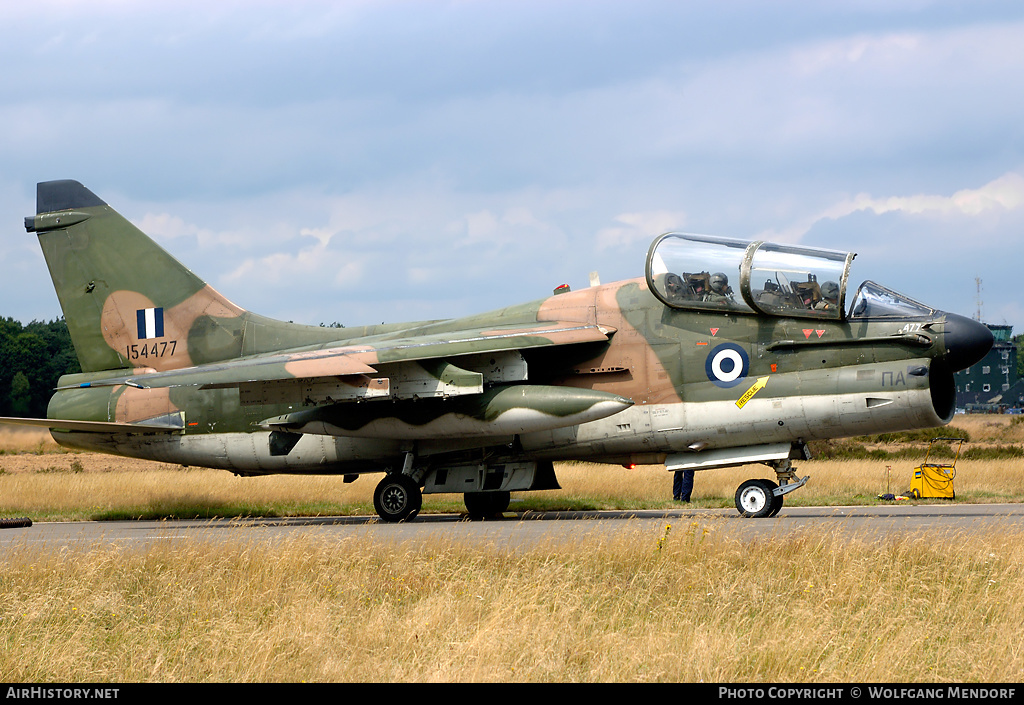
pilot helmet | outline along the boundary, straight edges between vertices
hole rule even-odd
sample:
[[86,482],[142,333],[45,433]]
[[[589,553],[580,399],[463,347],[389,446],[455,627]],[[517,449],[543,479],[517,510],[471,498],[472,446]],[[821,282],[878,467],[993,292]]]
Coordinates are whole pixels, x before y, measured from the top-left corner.
[[823,298],[833,301],[837,301],[839,293],[839,288],[837,283],[833,281],[825,281],[820,288],[821,294]]
[[724,294],[728,286],[728,277],[723,273],[717,272],[710,276],[710,287],[717,293]]
[[681,277],[677,274],[671,272],[666,275],[665,284],[666,289],[669,295],[677,295],[682,293],[683,287],[684,285]]

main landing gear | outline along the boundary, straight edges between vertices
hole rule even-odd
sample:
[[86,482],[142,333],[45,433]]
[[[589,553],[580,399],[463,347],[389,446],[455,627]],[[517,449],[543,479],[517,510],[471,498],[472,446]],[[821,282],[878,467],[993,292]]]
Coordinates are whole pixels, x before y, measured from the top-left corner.
[[[384,476],[374,491],[374,509],[383,521],[391,523],[412,520],[422,508],[422,491],[413,478],[400,472]],[[486,492],[466,492],[464,498],[469,518],[475,520],[485,519],[499,515],[506,511],[510,502],[510,493],[506,491],[490,491]]]
[[[439,491],[437,482],[428,482],[426,488],[423,483],[428,471],[423,468],[415,468],[415,454],[407,451],[401,470],[389,471],[374,489],[374,508],[381,520],[391,523],[406,521],[415,518],[421,509],[424,490],[435,493]],[[478,520],[499,516],[507,510],[510,503],[510,491],[496,489],[464,492],[464,499],[469,519]],[[552,470],[551,480],[555,479]],[[531,473],[529,482],[533,482]]]
[[381,519],[388,522],[399,522],[409,520],[416,516],[422,507],[422,492],[416,481],[411,476],[401,473],[386,474],[374,491],[374,508]]
[[489,491],[485,492],[470,492],[464,493],[464,500],[470,519],[475,520],[485,519],[501,514],[508,509],[510,502],[510,493],[506,491]]
[[404,455],[403,467],[397,472],[388,472],[375,488],[374,495],[374,508],[380,518],[387,522],[399,522],[412,519],[418,514],[422,506],[421,475],[414,468],[415,454],[408,450]]
[[784,495],[802,487],[810,477],[797,479],[790,460],[786,459],[774,462],[778,482],[765,479],[750,479],[741,484],[735,493],[735,504],[740,514],[745,517],[759,518],[776,516],[782,508]]

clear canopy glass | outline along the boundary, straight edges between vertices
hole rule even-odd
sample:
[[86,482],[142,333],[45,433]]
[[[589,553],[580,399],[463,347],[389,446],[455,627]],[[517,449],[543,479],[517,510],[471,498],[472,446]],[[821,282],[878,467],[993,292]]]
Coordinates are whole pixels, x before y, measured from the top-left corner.
[[807,318],[844,320],[845,292],[850,265],[855,255],[850,253],[760,242],[749,242],[692,234],[668,233],[655,240],[648,253],[646,276],[652,292],[667,305],[676,308],[743,312]]
[[895,317],[899,318],[930,317],[935,314],[936,310],[895,291],[869,280],[862,283],[854,298],[850,314],[851,318],[878,318]]
[[786,316],[841,319],[843,310],[843,293],[845,289],[848,260],[854,256],[847,253],[764,243],[753,250],[750,265],[750,290],[756,306],[763,312]]
[[711,310],[741,310],[749,313],[753,311],[736,289],[740,280],[744,254],[751,243],[696,235],[671,234],[660,238],[649,252],[647,268],[648,283],[659,298],[671,307]]

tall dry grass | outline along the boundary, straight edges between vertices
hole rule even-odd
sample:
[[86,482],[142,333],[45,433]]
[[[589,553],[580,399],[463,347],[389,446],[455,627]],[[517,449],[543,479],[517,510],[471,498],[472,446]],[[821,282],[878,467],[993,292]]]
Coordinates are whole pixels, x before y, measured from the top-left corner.
[[0,455],[23,453],[45,453],[62,452],[61,448],[53,439],[48,431],[31,427],[26,427],[0,424]]
[[1024,616],[1024,542],[1019,534],[982,536],[965,543],[950,536],[919,536],[876,543],[849,541],[831,533],[798,533],[780,541],[744,543],[718,536],[713,526],[695,522],[652,531],[622,531],[613,539],[584,535],[571,545],[540,545],[524,551],[438,542],[411,548],[356,538],[330,543],[307,537],[274,545],[173,543],[138,552],[111,548],[43,554],[24,549],[4,560],[0,576],[0,681],[600,681],[815,682],[884,681],[1019,681],[1024,675],[1024,651],[1018,635]]
[[198,516],[319,515],[338,513],[372,513],[372,497],[376,476],[347,485],[339,476],[276,476],[241,478],[224,471],[202,469],[157,469],[146,471],[95,473],[56,472],[0,474],[0,516],[25,515],[36,521],[78,520],[141,517],[145,518]]
[[[950,430],[962,429],[968,433],[973,442],[983,442],[1024,443],[1024,416],[1014,415],[988,414],[968,414],[956,416],[949,426]],[[954,435],[944,431],[942,435]]]

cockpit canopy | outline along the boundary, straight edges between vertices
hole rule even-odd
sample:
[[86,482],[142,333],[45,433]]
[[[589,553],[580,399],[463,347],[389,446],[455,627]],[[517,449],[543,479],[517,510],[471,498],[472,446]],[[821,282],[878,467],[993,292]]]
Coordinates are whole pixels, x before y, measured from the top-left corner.
[[765,314],[776,316],[836,320],[876,318],[928,318],[938,313],[935,309],[872,281],[865,281],[857,290],[847,316],[845,305],[850,266],[856,254],[808,247],[775,244],[758,241],[750,242],[695,234],[666,233],[653,242],[647,256],[646,277],[651,291],[667,306],[682,309]]
[[759,242],[748,242],[694,234],[668,233],[655,240],[648,253],[646,275],[650,290],[668,306],[675,308],[754,313],[803,318],[845,320],[845,296],[850,266],[856,254],[814,248]]

